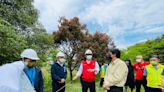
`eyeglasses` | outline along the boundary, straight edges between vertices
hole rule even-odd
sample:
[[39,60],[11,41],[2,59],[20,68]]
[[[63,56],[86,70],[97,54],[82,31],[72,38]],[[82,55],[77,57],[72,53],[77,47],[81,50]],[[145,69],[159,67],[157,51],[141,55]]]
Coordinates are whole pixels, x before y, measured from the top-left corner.
[[36,62],[36,60],[30,60],[30,62]]

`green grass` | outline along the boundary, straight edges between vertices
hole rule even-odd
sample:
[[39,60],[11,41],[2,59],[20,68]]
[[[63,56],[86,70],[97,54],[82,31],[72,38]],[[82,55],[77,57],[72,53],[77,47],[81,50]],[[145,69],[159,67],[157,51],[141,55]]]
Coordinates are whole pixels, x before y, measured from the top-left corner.
[[[52,92],[52,84],[51,86],[52,82],[50,72],[50,65],[45,64],[44,67],[42,67],[43,76],[44,80],[44,92]],[[66,82],[66,91],[64,92],[82,92],[81,83],[80,85],[80,80],[79,79],[75,81],[74,80],[71,84],[70,81],[70,77],[68,72],[68,76]],[[107,92],[102,88],[101,88],[97,85],[99,85],[99,79],[100,79],[98,74],[98,77],[96,79],[96,92]],[[144,92],[143,87],[141,88],[141,92]],[[74,70],[73,75],[75,75],[76,71],[75,72]],[[137,92],[135,90],[132,92]],[[130,92],[129,88],[128,91],[129,92]]]
[[[71,84],[67,84],[66,91],[67,92],[81,92],[82,91],[81,84],[78,82],[74,82]],[[99,88],[97,83],[96,86],[96,91],[99,92],[104,92],[106,91],[102,88]]]

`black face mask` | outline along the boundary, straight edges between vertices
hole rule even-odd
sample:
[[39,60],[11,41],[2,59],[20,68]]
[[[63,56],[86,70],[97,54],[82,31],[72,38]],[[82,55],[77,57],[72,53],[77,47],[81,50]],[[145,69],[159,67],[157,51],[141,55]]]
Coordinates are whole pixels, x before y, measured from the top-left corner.
[[111,55],[108,55],[107,58],[107,60],[110,60],[110,62],[112,58]]

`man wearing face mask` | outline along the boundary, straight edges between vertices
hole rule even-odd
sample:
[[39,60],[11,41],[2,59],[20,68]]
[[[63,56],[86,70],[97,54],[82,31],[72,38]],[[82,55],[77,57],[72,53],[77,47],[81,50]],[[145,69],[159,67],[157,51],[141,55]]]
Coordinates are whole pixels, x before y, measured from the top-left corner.
[[78,71],[76,74],[76,76],[72,79],[75,80],[79,77],[81,76],[82,80],[82,92],[87,92],[88,88],[90,89],[90,92],[96,92],[95,85],[95,81],[96,75],[97,75],[99,71],[99,67],[98,63],[94,60],[92,59],[93,55],[92,51],[89,49],[87,50],[86,50],[85,54],[86,60],[84,60],[82,61]]
[[144,70],[145,66],[146,66],[150,63],[144,61],[142,55],[138,55],[137,57],[136,55],[136,63],[134,65],[135,79],[136,88],[136,92],[140,92],[141,86],[142,84],[145,90],[145,92],[147,92],[146,80],[143,75]]
[[144,70],[144,76],[146,76],[147,81],[147,85],[148,89],[147,87],[147,92],[162,92],[161,85],[162,87],[162,76],[164,76],[164,71],[163,73],[164,67],[164,66],[159,63],[160,61],[159,56],[157,55],[153,55],[150,59],[150,65],[146,66],[146,68]]
[[24,71],[26,74],[32,85],[35,89],[36,92],[43,92],[44,86],[43,77],[42,76],[42,72],[40,68],[36,67],[36,59],[35,58],[33,59],[27,59],[31,57],[27,55],[33,54],[31,53],[33,52],[34,54],[34,50],[30,49],[28,49],[24,51],[21,55],[21,56],[25,61],[29,61],[27,62],[27,66],[24,70]]
[[33,89],[35,88],[32,86],[30,81],[24,71],[24,70],[27,66],[31,66],[30,62],[34,61],[39,60],[39,59],[36,52],[32,49],[25,49],[21,54],[21,56],[22,60],[18,61],[8,64],[6,64],[2,66],[0,66],[0,92],[37,92]]
[[67,76],[67,72],[65,62],[66,61],[65,58],[65,54],[61,52],[58,52],[56,56],[57,62],[56,60],[56,64],[55,62],[51,67],[51,71],[52,83],[52,92],[57,92],[55,91],[61,92],[65,92],[65,86],[64,88],[65,84],[65,81]]

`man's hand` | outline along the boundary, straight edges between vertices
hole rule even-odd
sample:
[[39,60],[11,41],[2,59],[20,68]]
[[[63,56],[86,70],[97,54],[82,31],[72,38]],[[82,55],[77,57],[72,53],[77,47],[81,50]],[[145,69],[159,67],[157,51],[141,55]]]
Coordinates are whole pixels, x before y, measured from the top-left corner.
[[104,84],[103,87],[105,90],[110,90],[110,87],[108,85]]
[[95,69],[88,69],[89,72],[95,72]]
[[72,79],[75,80],[79,77],[77,76],[76,76]]
[[64,83],[65,81],[65,79],[60,79],[62,80],[58,82],[60,83]]

